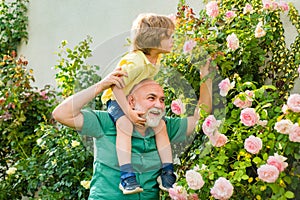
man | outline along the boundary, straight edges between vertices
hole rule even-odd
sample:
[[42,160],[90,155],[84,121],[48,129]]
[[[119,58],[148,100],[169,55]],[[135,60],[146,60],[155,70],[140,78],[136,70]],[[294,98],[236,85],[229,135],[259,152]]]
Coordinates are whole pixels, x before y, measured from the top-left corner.
[[[128,96],[128,101],[131,108],[143,112],[147,121],[145,126],[136,125],[132,137],[132,162],[136,175],[137,180],[143,185],[144,191],[140,193],[125,195],[118,189],[120,178],[120,174],[116,151],[116,127],[106,111],[93,111],[82,108],[105,89],[112,87],[117,87],[122,88],[124,85],[122,77],[127,75],[119,69],[117,69],[102,80],[94,85],[71,96],[62,102],[53,112],[53,117],[60,123],[78,130],[80,134],[87,135],[94,137],[95,152],[94,153],[94,173],[92,178],[89,199],[91,200],[98,199],[134,199],[155,200],[159,199],[159,188],[156,180],[160,173],[160,169],[161,165],[159,155],[156,146],[154,133],[150,126],[155,127],[162,117],[165,110],[164,98],[164,94],[160,85],[154,81],[150,80],[143,81],[133,88],[131,92]],[[198,107],[197,107],[193,116],[186,118],[166,118],[167,131],[171,142],[184,141],[186,137],[192,133],[199,118]],[[210,93],[211,81],[209,78],[205,83],[200,86],[200,98],[198,104],[203,104],[207,105],[207,112],[211,112],[211,97]],[[203,76],[208,75],[208,63],[201,71]]]

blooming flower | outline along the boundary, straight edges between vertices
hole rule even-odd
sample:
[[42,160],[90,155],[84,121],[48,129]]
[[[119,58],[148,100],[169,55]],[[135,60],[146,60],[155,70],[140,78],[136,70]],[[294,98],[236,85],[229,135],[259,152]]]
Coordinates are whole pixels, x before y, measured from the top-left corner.
[[299,78],[300,76],[300,65],[298,68]]
[[239,46],[239,40],[235,34],[233,33],[229,35],[228,35],[226,39],[227,43],[227,47],[231,50],[235,51]]
[[90,187],[90,181],[81,181],[80,183],[85,189],[89,189]]
[[168,16],[172,21],[175,25],[176,23],[176,15],[172,13],[173,14],[169,14]]
[[192,51],[192,49],[196,46],[197,42],[193,40],[189,40],[185,42],[183,47],[183,51],[184,53],[188,53],[188,52]]
[[280,121],[275,123],[274,129],[278,132],[284,134],[289,134],[290,132],[290,130],[293,125],[293,123],[291,121],[287,119],[288,120],[280,120]]
[[232,84],[228,78],[227,78],[223,80],[218,84],[218,86],[220,90],[220,94],[221,96],[225,96],[227,95],[229,90],[233,88],[235,84],[235,82],[232,82]]
[[263,5],[263,9],[267,10],[271,9],[272,5],[272,1],[270,0],[264,0],[262,1]]
[[289,164],[283,161],[287,160],[287,158],[283,156],[279,155],[276,153],[275,152],[274,156],[269,156],[268,161],[267,159],[267,164],[275,166],[279,171],[280,172],[284,171],[284,170],[288,165]]
[[199,200],[199,198],[197,194],[195,193],[191,194],[188,195],[188,200]]
[[213,146],[218,147],[224,146],[227,142],[228,140],[226,135],[222,134],[221,134],[218,132],[216,133],[209,138]]
[[289,10],[289,6],[288,6],[287,2],[283,1],[280,1],[279,4],[280,9],[283,11],[288,11]]
[[250,15],[253,11],[253,8],[251,4],[247,3],[244,8],[243,10],[243,14],[245,14],[250,13]]
[[174,184],[172,189],[171,187],[169,190],[169,197],[170,195],[171,199],[178,200],[186,200],[188,195],[187,196],[187,191],[181,186],[176,186],[178,185]]
[[207,15],[213,18],[217,17],[219,13],[219,9],[217,1],[210,1],[206,6],[206,11]]
[[258,114],[256,112],[254,108],[246,108],[242,110],[240,116],[241,122],[246,126],[252,126],[256,125],[260,118]]
[[233,19],[236,15],[234,11],[228,11],[225,13],[225,17],[228,21],[229,20]]
[[287,104],[288,108],[294,112],[300,112],[300,94],[292,94],[288,97]]
[[243,100],[238,96],[239,97],[235,98],[233,104],[238,107],[243,109],[244,108],[251,107],[253,99],[252,101],[252,99],[248,97],[248,99],[246,96],[245,100]]
[[228,199],[232,196],[233,192],[233,188],[234,189],[232,185],[228,180],[223,177],[221,177],[217,179],[213,187],[214,188],[211,188],[210,192],[213,196],[215,199],[219,199],[224,200]]
[[296,123],[291,127],[289,135],[289,140],[293,142],[300,142],[300,128],[298,124],[299,123]]
[[74,140],[72,140],[72,144],[71,142],[72,147],[76,147],[80,145],[80,143],[78,141]]
[[40,94],[44,100],[47,100],[48,99],[47,92],[48,91],[42,90],[44,91],[40,91]]
[[288,106],[285,104],[284,104],[281,109],[284,114],[287,114],[288,112]]
[[221,121],[220,120],[216,120],[216,119],[213,115],[209,115],[204,121],[202,125],[202,129],[204,133],[208,136],[214,135],[212,134],[217,130],[220,125]]
[[277,179],[279,175],[279,171],[275,166],[267,164],[261,166],[257,169],[258,177],[258,178],[265,182],[270,183],[274,183]]
[[6,174],[10,175],[15,174],[15,173],[17,170],[18,169],[14,167],[10,167],[6,172]]
[[194,190],[198,190],[202,188],[204,184],[204,182],[202,178],[201,174],[193,170],[188,170],[186,173],[186,180],[189,187],[190,188]]
[[177,100],[173,100],[171,104],[171,109],[174,114],[179,115],[184,114],[185,112],[185,106],[180,99],[175,99]]
[[246,139],[244,143],[244,147],[249,153],[256,154],[262,149],[262,140],[258,137],[256,137],[252,135],[250,136]]
[[266,120],[259,120],[257,123],[257,124],[262,126],[265,127],[267,125],[268,121]]
[[266,35],[266,33],[262,26],[262,22],[259,22],[256,27],[255,32],[255,36],[256,38],[260,38]]

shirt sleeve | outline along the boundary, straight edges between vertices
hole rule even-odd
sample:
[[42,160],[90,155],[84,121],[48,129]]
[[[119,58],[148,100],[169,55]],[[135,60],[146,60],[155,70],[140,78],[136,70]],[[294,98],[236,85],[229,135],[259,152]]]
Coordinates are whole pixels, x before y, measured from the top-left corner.
[[123,77],[125,85],[129,85],[127,84],[134,82],[137,77],[141,74],[143,73],[144,69],[145,66],[141,66],[132,60],[128,60],[124,58],[120,61],[119,66],[123,68],[121,69],[126,72],[128,76],[127,77]]
[[166,124],[168,133],[170,140],[171,144],[172,143],[184,142],[187,138],[187,133],[186,135],[187,129],[187,118],[172,118],[166,117]]
[[81,112],[83,115],[84,121],[82,129],[82,130],[78,132],[82,135],[85,135],[93,137],[99,137],[103,136],[104,133],[103,128],[101,124],[106,122],[102,122],[100,119],[100,117],[95,111],[87,109],[83,109],[85,110],[81,110]]

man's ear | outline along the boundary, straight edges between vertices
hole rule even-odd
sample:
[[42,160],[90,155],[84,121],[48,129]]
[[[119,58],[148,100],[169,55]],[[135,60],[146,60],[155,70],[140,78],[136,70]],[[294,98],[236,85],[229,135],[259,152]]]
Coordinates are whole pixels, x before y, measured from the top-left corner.
[[131,108],[135,107],[134,106],[134,97],[132,95],[128,95],[128,102]]

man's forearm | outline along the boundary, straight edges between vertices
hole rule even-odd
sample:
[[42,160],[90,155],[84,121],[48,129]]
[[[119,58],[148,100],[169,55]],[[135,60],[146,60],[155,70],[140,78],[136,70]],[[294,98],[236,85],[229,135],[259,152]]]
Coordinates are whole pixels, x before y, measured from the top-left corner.
[[56,120],[61,123],[72,128],[75,128],[76,130],[80,130],[83,124],[83,119],[81,115],[81,109],[87,104],[95,98],[102,90],[100,82],[94,85],[93,85],[88,88],[81,91],[71,96],[64,100],[61,104],[56,107],[52,114],[55,119]]

